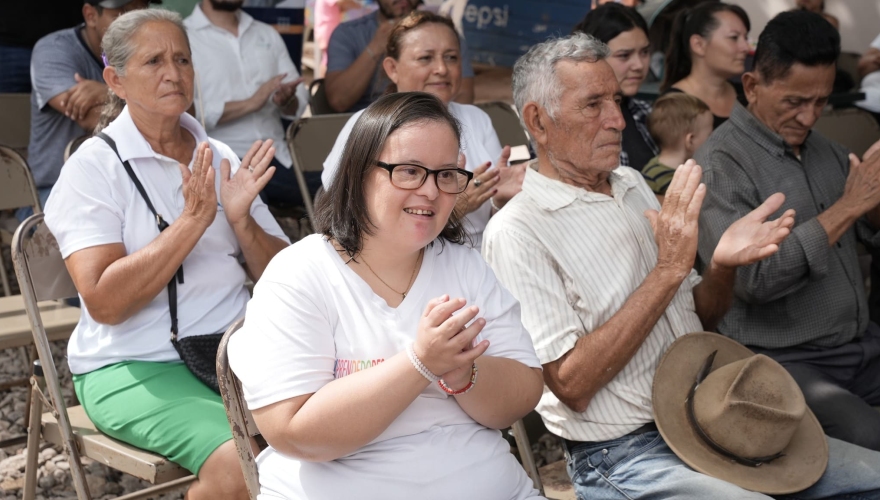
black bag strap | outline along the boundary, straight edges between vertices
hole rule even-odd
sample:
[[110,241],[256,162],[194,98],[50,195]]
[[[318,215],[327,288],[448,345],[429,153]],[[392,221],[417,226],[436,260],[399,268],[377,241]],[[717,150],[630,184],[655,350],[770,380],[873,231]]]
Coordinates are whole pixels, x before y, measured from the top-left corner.
[[[160,233],[170,226],[155,209],[143,186],[134,172],[129,162],[122,160],[116,146],[115,141],[103,132],[99,132],[97,136],[106,142],[111,148],[122,163],[126,172],[132,181],[145,202],[148,208],[155,218]],[[176,343],[178,334],[177,301],[177,283],[184,284],[184,278],[182,263],[175,275],[168,284],[169,307],[171,319],[171,341]]]

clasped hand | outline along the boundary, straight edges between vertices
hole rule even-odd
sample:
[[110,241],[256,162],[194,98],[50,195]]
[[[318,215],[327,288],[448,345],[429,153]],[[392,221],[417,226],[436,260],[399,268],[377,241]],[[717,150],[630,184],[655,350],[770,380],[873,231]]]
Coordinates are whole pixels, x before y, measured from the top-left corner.
[[[450,299],[447,295],[429,301],[418,326],[417,337],[413,347],[415,353],[429,371],[441,377],[451,389],[459,389],[468,384],[472,366],[476,359],[484,353],[489,346],[488,339],[473,345],[474,340],[486,325],[486,320],[482,318],[475,319],[480,310],[476,305],[465,308],[466,302],[463,298]],[[456,310],[460,313],[453,315]],[[473,320],[470,326],[466,325]]]

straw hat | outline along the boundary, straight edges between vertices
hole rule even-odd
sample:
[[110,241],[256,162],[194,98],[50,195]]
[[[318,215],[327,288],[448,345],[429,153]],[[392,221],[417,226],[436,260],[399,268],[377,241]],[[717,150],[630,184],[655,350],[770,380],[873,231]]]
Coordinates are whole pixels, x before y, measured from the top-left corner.
[[828,444],[819,422],[807,407],[801,391],[792,377],[782,366],[767,356],[757,355],[731,339],[714,333],[702,332],[683,336],[672,344],[661,361],[653,381],[653,407],[656,424],[665,441],[681,460],[697,471],[756,492],[777,495],[801,491],[816,483],[825,471],[828,460]]

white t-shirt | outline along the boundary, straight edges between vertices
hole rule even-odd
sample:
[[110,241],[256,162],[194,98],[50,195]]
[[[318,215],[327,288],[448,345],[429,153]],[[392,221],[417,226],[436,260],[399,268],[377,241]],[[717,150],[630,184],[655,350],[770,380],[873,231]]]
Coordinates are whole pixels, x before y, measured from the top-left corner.
[[[450,113],[461,123],[461,148],[466,157],[466,169],[472,171],[479,166],[491,161],[493,166],[500,156],[502,147],[488,115],[476,106],[452,102],[448,105]],[[332,183],[347,140],[355,123],[364,110],[360,110],[352,116],[341,131],[323,166],[322,182],[326,191]],[[480,208],[465,217],[465,228],[472,240],[472,247],[479,250],[482,244],[482,234],[491,215],[491,205],[488,200]]]
[[[149,245],[160,234],[155,219],[113,150],[101,138],[91,138],[81,146],[63,167],[46,205],[46,223],[56,238],[64,258],[79,250],[104,244],[123,243],[129,255]],[[180,337],[222,332],[235,320],[243,315],[250,295],[244,285],[246,274],[240,262],[241,248],[219,202],[216,218],[184,261],[184,283],[177,285],[179,332]],[[127,320],[117,325],[100,324],[92,318],[83,301],[80,320],[69,342],[68,357],[71,371],[75,374],[86,373],[108,365],[128,360],[167,362],[180,359],[170,340],[170,317],[167,290],[163,289],[151,302]],[[115,141],[121,158],[129,161],[158,213],[172,226],[184,208],[182,178],[177,161],[154,152],[135,125],[127,108],[103,131]],[[234,152],[223,143],[210,139],[195,119],[185,112],[181,117],[181,125],[195,136],[198,143],[208,141],[212,149],[218,200],[220,183],[220,160],[226,157],[236,172],[240,163]],[[259,225],[269,234],[288,241],[264,204],[257,198],[249,210]]]
[[[403,351],[415,339],[418,322],[428,301],[445,293],[479,306],[487,324],[480,335],[491,342],[486,355],[510,358],[536,368],[540,366],[529,336],[520,322],[520,305],[500,283],[476,251],[457,244],[435,242],[426,249],[422,265],[409,293],[397,308],[390,308],[343,260],[324,236],[312,235],[279,253],[265,271],[250,302],[243,330],[232,339],[229,348],[230,364],[242,382],[247,403],[251,410],[317,391],[335,379],[373,366]],[[262,497],[296,499],[393,498],[501,500],[538,497],[529,480],[499,432],[476,423],[455,401],[432,383],[377,439],[350,455],[328,462],[301,462],[269,448],[258,457]]]

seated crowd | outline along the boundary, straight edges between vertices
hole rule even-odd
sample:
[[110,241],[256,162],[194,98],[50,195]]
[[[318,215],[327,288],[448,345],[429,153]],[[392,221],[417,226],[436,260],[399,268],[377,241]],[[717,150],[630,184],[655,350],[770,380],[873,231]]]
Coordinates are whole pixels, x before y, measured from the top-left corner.
[[[856,246],[880,247],[880,140],[861,157],[812,130],[832,92],[841,37],[825,16],[806,9],[780,13],[760,33],[752,70],[744,73],[749,19],[741,8],[712,0],[679,14],[666,63],[665,95],[652,104],[635,97],[648,74],[648,27],[635,9],[611,2],[594,8],[568,35],[537,44],[518,60],[513,71],[513,101],[537,157],[525,164],[509,165],[510,147],[500,142],[487,114],[473,105],[473,74],[464,44],[450,19],[415,9],[410,0],[380,0],[378,13],[340,25],[328,41],[327,95],[334,109],[354,111],[324,165],[323,175],[305,178],[309,192],[325,189],[315,202],[316,232],[291,245],[268,209],[302,203],[279,119],[301,117],[309,96],[276,31],[241,11],[242,0],[203,0],[187,20],[140,0],[84,0],[84,25],[47,36],[34,49],[32,112],[41,138],[30,156],[46,215],[82,301],[82,315],[67,349],[77,397],[98,429],[116,439],[167,457],[198,476],[187,499],[249,498],[215,377],[210,371],[221,335],[238,317],[246,320],[229,345],[229,359],[265,443],[257,459],[262,499],[414,498],[527,499],[542,498],[500,432],[535,409],[561,444],[577,498],[880,498],[880,391],[880,326],[872,322]],[[61,168],[58,145],[95,130]],[[741,76],[741,91],[728,80]]]

